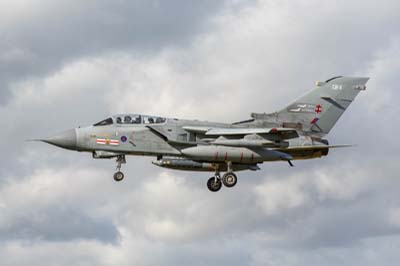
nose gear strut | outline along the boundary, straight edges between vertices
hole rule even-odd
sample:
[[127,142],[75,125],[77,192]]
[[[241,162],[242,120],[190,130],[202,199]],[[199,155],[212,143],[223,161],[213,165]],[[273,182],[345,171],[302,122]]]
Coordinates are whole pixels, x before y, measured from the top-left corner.
[[123,180],[124,178],[124,174],[120,171],[121,169],[122,164],[125,164],[126,162],[125,155],[118,155],[116,160],[117,164],[116,170],[118,171],[114,174],[114,180],[118,182]]

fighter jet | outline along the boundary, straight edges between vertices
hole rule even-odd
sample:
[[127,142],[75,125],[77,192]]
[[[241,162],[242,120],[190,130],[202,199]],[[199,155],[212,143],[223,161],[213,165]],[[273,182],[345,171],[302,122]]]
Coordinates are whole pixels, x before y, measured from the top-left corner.
[[350,146],[348,145],[330,145],[326,137],[340,117],[353,101],[359,92],[366,89],[367,77],[347,77],[337,76],[322,82],[317,82],[313,89],[281,110],[273,113],[251,113],[251,119],[233,123],[218,123],[194,120],[188,120],[140,114],[122,114],[112,116],[90,126],[71,129],[60,134],[41,141],[66,149],[82,152],[90,152],[94,159],[116,159],[116,172],[114,176],[115,181],[121,181],[125,178],[121,170],[121,165],[126,163],[126,155],[155,156],[153,164],[161,167],[179,170],[196,171],[210,171],[214,173],[207,183],[208,189],[213,192],[219,191],[223,185],[229,189],[237,184],[237,176],[235,172],[245,170],[259,171],[259,165],[265,162],[278,161],[284,161],[293,166],[292,161],[297,160],[312,159],[327,156],[330,149]]

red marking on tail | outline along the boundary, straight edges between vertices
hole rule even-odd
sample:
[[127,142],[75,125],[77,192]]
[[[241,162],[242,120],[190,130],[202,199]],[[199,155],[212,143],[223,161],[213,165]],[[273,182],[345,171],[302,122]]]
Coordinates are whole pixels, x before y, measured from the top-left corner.
[[318,105],[316,105],[315,109],[315,113],[317,113],[317,114],[322,112],[322,107],[319,103]]
[[319,119],[315,117],[310,123],[311,124],[315,124]]

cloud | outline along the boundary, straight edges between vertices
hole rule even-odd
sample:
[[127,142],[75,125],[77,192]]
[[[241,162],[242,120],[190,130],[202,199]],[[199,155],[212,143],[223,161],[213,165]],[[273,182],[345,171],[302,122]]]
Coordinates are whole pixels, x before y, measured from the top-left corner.
[[[94,171],[81,171],[77,173],[72,169],[60,169],[56,172],[49,169],[42,169],[36,171],[33,175],[29,176],[22,180],[18,181],[11,181],[0,190],[0,207],[2,214],[0,221],[0,240],[6,241],[11,239],[34,240],[67,241],[73,239],[94,239],[114,243],[118,241],[118,232],[111,219],[97,214],[83,211],[90,206],[88,198],[95,196],[94,191],[91,193],[89,188],[92,182],[98,178],[99,174]],[[70,183],[72,175],[85,176],[85,179],[78,183]]]
[[191,3],[179,0],[166,2],[160,1],[115,1],[111,3],[107,1],[86,2],[74,1],[18,1],[12,4],[3,1],[0,5],[0,9],[6,11],[1,12],[0,31],[4,41],[0,44],[0,81],[1,91],[0,103],[4,104],[8,101],[13,84],[21,80],[50,74],[62,66],[83,56],[96,55],[117,50],[125,50],[143,54],[156,52],[170,46],[184,46],[197,33],[205,30],[209,18],[223,6],[224,1],[204,1],[197,3]]

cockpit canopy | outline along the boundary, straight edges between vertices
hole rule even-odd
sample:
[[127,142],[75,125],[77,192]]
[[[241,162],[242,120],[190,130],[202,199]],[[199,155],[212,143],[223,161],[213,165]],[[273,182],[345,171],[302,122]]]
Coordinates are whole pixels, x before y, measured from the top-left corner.
[[161,117],[144,115],[132,114],[124,114],[122,115],[118,115],[111,117],[110,117],[95,124],[92,126],[103,126],[115,124],[119,125],[124,124],[158,124],[166,122],[166,118]]

